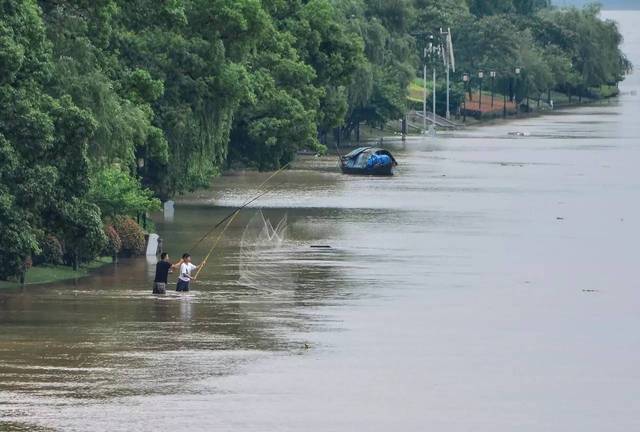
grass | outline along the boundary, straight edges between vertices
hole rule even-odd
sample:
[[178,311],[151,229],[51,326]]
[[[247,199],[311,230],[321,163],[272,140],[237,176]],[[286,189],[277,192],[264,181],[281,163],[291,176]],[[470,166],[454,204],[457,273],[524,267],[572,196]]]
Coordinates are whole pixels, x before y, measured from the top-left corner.
[[[413,102],[423,102],[423,80],[419,78],[415,78],[409,85],[408,90],[408,94],[407,99]],[[431,95],[429,89],[427,89],[427,96]]]
[[592,91],[601,98],[608,98],[616,96],[619,94],[619,90],[617,86],[607,85],[601,85],[601,86],[594,88],[592,88]]
[[[56,266],[46,265],[33,267],[27,272],[25,280],[25,285],[38,285],[75,279],[88,276],[92,271],[111,263],[111,257],[101,257],[94,261],[81,266],[80,270],[74,271],[70,266]],[[19,282],[13,281],[0,281],[0,288],[11,288],[20,286]]]

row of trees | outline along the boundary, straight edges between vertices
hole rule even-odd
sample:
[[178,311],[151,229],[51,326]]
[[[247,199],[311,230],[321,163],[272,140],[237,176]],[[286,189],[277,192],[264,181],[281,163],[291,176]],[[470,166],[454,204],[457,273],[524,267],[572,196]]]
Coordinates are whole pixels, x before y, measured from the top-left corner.
[[[516,11],[521,13],[481,14],[477,17],[458,15],[450,23],[458,29],[457,44],[460,70],[471,72],[472,77],[479,71],[496,71],[498,79],[496,83],[499,89],[506,89],[510,96],[517,94],[520,101],[525,95],[538,98],[552,90],[580,96],[589,96],[591,88],[607,85],[616,86],[631,69],[631,64],[620,50],[622,39],[615,22],[601,20],[599,8],[595,5],[580,9],[553,9],[547,6],[545,1],[528,0],[485,2],[472,0],[472,10],[482,4],[492,4],[494,8],[480,8],[475,10],[487,12],[502,4],[500,10]],[[514,82],[516,68],[520,68],[522,75]]]
[[157,209],[160,201],[182,192],[207,186],[213,177],[232,162],[267,170],[289,162],[301,147],[321,151],[333,132],[348,135],[363,123],[377,127],[402,116],[407,110],[407,87],[420,68],[425,35],[445,27],[452,27],[460,70],[497,70],[505,80],[516,65],[522,68],[531,91],[582,89],[621,80],[630,67],[619,49],[621,38],[615,24],[600,19],[596,8],[553,10],[545,0],[0,0],[0,278],[21,273],[30,256],[38,256],[53,235],[74,263],[93,258],[113,242],[109,224],[119,217]]

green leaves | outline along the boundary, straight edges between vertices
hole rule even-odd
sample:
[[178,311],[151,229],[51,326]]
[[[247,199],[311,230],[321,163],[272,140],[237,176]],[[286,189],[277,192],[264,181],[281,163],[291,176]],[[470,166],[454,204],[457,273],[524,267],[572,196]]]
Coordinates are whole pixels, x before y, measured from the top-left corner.
[[71,258],[76,269],[79,262],[85,262],[93,260],[104,248],[107,243],[107,238],[104,232],[99,208],[95,205],[75,197],[68,201],[59,203],[58,207],[59,211],[59,227],[65,246],[67,252]]
[[71,97],[57,93],[51,83],[52,66],[50,44],[46,36],[39,9],[33,1],[2,0],[0,4],[4,13],[0,19],[0,62],[9,61],[14,62],[11,69],[4,68],[6,75],[0,85],[0,203],[0,278],[18,275],[24,271],[33,254],[40,253],[36,238],[47,233],[62,233],[67,247],[73,248],[86,259],[93,259],[103,236],[99,209],[86,201],[88,170],[87,146],[96,129],[96,122],[91,114],[75,105]]
[[153,192],[142,187],[139,181],[126,172],[116,167],[111,167],[102,169],[93,176],[88,197],[90,201],[98,206],[104,216],[116,217],[118,215],[129,215],[134,216],[142,212],[150,212],[160,209],[160,201],[154,197]]
[[242,102],[238,113],[235,117],[230,146],[230,156],[233,161],[241,161],[246,164],[261,169],[277,168],[293,159],[296,151],[302,148],[318,149],[316,122],[318,117],[317,112],[323,91],[312,83],[317,76],[312,67],[303,63],[291,45],[292,39],[290,33],[272,27],[259,46],[259,52],[250,61],[252,72],[250,83],[251,97]]

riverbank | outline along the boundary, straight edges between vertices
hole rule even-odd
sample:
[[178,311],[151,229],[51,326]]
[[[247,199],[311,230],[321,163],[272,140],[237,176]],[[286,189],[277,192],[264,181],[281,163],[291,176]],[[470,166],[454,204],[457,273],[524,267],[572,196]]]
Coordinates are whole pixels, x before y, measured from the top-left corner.
[[[462,116],[452,117],[453,121],[459,124],[462,128],[471,126],[492,125],[529,118],[533,118],[556,113],[561,110],[601,104],[606,105],[620,96],[620,92],[616,87],[600,88],[598,97],[587,97],[579,98],[575,96],[570,97],[564,93],[552,92],[553,108],[541,101],[538,105],[538,100],[530,99],[528,111],[522,108],[518,113],[510,112],[505,118],[500,109],[492,112],[484,112],[482,116],[467,115],[466,119]],[[340,148],[357,147],[364,144],[383,141],[387,139],[401,137],[401,121],[388,122],[384,128],[374,128],[362,125],[360,129],[360,141],[346,140],[341,142]],[[335,148],[335,142],[331,140],[327,145],[331,154]],[[407,134],[408,137],[422,136],[421,132],[414,131]],[[447,132],[447,129],[436,128],[437,132]],[[502,95],[495,95],[496,98],[502,98]],[[483,97],[490,96],[483,92]],[[523,102],[522,107],[527,105]]]
[[[96,270],[112,263],[111,257],[102,257],[90,263],[81,266],[78,271],[74,271],[72,267],[57,265],[56,266],[48,265],[37,266],[33,267],[27,272],[24,286],[33,286],[78,279],[92,275]],[[7,288],[15,288],[21,286],[20,282],[16,281],[0,281],[0,289]]]

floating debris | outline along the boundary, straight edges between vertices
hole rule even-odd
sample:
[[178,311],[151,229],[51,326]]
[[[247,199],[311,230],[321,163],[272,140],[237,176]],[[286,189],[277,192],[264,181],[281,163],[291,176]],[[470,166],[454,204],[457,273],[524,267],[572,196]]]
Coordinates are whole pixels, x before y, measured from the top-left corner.
[[320,249],[331,249],[332,247],[328,245],[312,245],[309,247],[313,248]]

